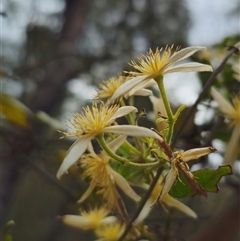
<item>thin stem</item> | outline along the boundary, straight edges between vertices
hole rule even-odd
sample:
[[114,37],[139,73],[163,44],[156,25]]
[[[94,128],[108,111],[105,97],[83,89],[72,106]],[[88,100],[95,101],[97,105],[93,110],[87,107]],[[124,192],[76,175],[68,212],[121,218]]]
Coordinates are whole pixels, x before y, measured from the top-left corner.
[[[139,155],[140,157],[141,153],[141,152],[128,141],[127,140],[124,142],[124,146],[125,144],[129,150],[130,150],[137,155]],[[111,140],[115,139],[115,136],[113,134],[109,133],[109,135],[111,138]]]
[[235,53],[239,53],[239,51],[237,48],[233,47],[229,49],[229,51],[225,58],[224,58],[222,62],[218,67],[212,74],[208,80],[203,88],[203,89],[199,96],[192,107],[189,110],[182,122],[180,126],[178,131],[174,137],[174,138],[171,145],[172,149],[174,147],[182,132],[184,128],[182,127],[187,126],[188,122],[195,111],[198,105],[206,93],[213,83],[218,74],[221,72],[224,66],[230,57]]
[[[115,194],[117,198],[117,206],[118,210],[122,217],[125,223],[129,223],[130,222],[130,218],[127,211],[124,203],[121,197],[115,188]],[[132,236],[134,236],[131,238],[135,238],[139,235],[138,234],[134,228],[131,231]]]
[[136,163],[132,162],[127,159],[116,154],[110,149],[104,138],[104,136],[105,135],[101,134],[96,137],[96,138],[98,141],[103,150],[107,153],[110,157],[118,162],[123,165],[135,167],[140,168],[147,168],[159,166],[159,162],[158,161],[150,163]]
[[122,165],[126,163],[130,162],[128,159],[121,157],[114,153],[110,148],[104,138],[104,134],[101,134],[96,137],[96,138],[98,141],[103,150],[112,158],[122,164]]
[[[133,113],[129,113],[129,114],[125,116],[129,124],[134,125],[135,125],[135,119],[133,115],[135,114]],[[141,143],[139,139],[135,137],[134,138],[135,142],[138,148],[141,149]],[[126,105],[123,99],[122,98],[120,102],[121,106],[126,106]],[[130,98],[131,100],[131,104],[129,105],[135,106],[133,105],[134,103],[132,96]]]
[[142,199],[137,209],[127,226],[124,232],[121,236],[118,241],[123,241],[123,240],[128,233],[129,231],[132,227],[132,223],[136,220],[143,208],[149,198],[150,197],[153,190],[161,174],[164,169],[164,167],[160,166],[162,167],[159,167],[155,176],[150,186],[145,195]]
[[168,118],[169,129],[168,130],[167,140],[166,140],[168,144],[170,144],[173,133],[173,130],[175,122],[173,114],[171,109],[170,104],[168,100],[164,85],[163,78],[163,77],[158,78],[160,79],[156,79],[156,81],[158,85],[161,96],[166,110]]

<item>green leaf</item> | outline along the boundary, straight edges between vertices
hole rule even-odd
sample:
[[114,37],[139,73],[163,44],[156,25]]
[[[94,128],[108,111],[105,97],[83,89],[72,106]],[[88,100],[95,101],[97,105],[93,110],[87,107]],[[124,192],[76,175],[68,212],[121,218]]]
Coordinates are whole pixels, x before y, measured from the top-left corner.
[[[194,175],[196,181],[201,185],[202,189],[208,192],[215,192],[215,193],[219,191],[218,184],[218,183],[223,176],[230,175],[232,174],[232,170],[230,165],[226,165],[222,166],[219,166],[218,169],[202,169],[191,173]],[[180,172],[179,174],[179,178],[172,187],[169,193],[172,196],[176,198],[181,198],[189,196],[193,196],[197,193],[193,190],[184,177]]]

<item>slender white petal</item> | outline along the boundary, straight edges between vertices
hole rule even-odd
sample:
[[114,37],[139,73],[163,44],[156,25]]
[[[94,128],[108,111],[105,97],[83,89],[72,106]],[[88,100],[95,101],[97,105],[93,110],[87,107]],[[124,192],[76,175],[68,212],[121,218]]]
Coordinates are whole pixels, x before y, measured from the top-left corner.
[[114,180],[119,187],[124,191],[124,193],[137,202],[138,201],[142,198],[132,189],[128,183],[125,178],[118,173],[112,169],[110,171],[114,178]]
[[160,199],[166,195],[170,190],[174,183],[176,179],[178,174],[176,169],[175,168],[173,164],[172,165],[172,166],[164,181],[163,186],[162,193],[161,191]]
[[[162,116],[167,117],[167,113],[163,102],[162,98],[158,98],[154,96],[150,96],[149,98],[153,105],[154,115],[155,115],[155,119],[158,119],[159,117],[159,112]],[[162,122],[157,123],[158,130],[162,130],[167,128],[168,127],[168,123],[164,121],[160,121]]]
[[152,79],[147,79],[143,81],[137,85],[136,85],[128,92],[123,96],[126,98],[127,98],[132,95],[133,95],[138,91],[144,88],[149,87],[156,84],[156,82]]
[[147,137],[151,137],[157,139],[161,142],[163,142],[163,138],[157,134],[153,131],[147,128],[138,126],[128,125],[117,125],[115,126],[105,127],[103,131],[104,132],[109,133],[107,132],[121,134],[131,136]]
[[103,220],[102,218],[101,225],[105,225],[113,223],[113,222],[117,222],[118,221],[117,217],[113,216],[107,216],[109,217],[105,217]]
[[111,121],[124,116],[134,111],[136,112],[137,110],[137,108],[133,106],[122,106],[124,107],[120,107],[116,112],[109,120],[108,122],[110,123]]
[[148,80],[148,81],[144,86],[144,88],[147,88],[157,84],[155,80],[153,79],[152,79]]
[[195,62],[191,62],[193,63],[188,63],[180,64],[175,66],[171,66],[164,71],[165,74],[176,72],[202,72],[207,71],[212,72],[213,70],[211,66],[209,65],[202,64]]
[[228,164],[233,165],[237,158],[237,157],[239,150],[239,146],[238,142],[240,138],[240,126],[235,126],[232,133],[230,140],[227,146],[224,158],[224,164]]
[[109,143],[108,144],[109,148],[114,152],[116,152],[117,149],[123,144],[127,137],[128,136],[122,135],[121,135]]
[[60,179],[62,175],[66,172],[67,172],[68,168],[74,164],[80,157],[85,151],[88,145],[92,138],[92,136],[86,135],[84,136],[79,138],[70,148],[67,154],[67,155],[63,161],[57,173],[57,178]]
[[81,203],[86,200],[93,191],[96,185],[92,182],[91,182],[89,186],[82,196],[81,197],[81,198],[76,202]]
[[184,204],[176,199],[172,197],[168,194],[167,194],[160,200],[163,202],[167,205],[171,207],[173,207],[180,210],[181,211],[187,215],[193,218],[197,218],[197,214],[194,211]]
[[174,52],[174,54],[170,57],[169,62],[174,63],[178,62],[187,58],[192,55],[196,52],[202,50],[206,50],[206,48],[201,46],[191,46],[193,47],[189,47],[179,50],[181,51]]
[[90,224],[90,221],[84,217],[83,217],[79,215],[65,215],[63,216],[62,217],[62,221],[66,224],[73,227],[81,229],[85,229],[89,228]]
[[129,80],[122,84],[115,92],[110,99],[110,102],[113,101],[119,97],[122,96],[132,89],[132,88],[140,83],[145,80],[148,76],[149,75],[144,75],[146,76],[139,76]]
[[183,152],[182,157],[181,155],[181,160],[186,162],[190,160],[194,160],[206,155],[210,154],[211,153],[216,151],[216,149],[211,147],[205,147],[203,148],[197,148],[191,149],[187,151]]
[[87,149],[91,154],[95,154],[95,152],[93,146],[91,142],[89,142],[87,148]]
[[134,93],[134,95],[139,96],[152,96],[153,94],[151,90],[146,89],[142,89],[137,91]]
[[155,113],[155,117],[157,118],[159,117],[158,114],[159,113],[164,116],[167,117],[167,113],[163,102],[162,98],[158,98],[154,96],[150,96],[149,98],[153,105],[154,113]]
[[228,115],[230,115],[235,112],[234,108],[233,107],[230,102],[229,102],[218,92],[216,88],[212,87],[211,88],[211,94],[214,99],[218,102],[220,111],[225,114]]
[[153,201],[150,197],[145,204],[137,218],[133,223],[135,225],[136,225],[143,221],[149,214],[152,209],[153,205],[152,206]]

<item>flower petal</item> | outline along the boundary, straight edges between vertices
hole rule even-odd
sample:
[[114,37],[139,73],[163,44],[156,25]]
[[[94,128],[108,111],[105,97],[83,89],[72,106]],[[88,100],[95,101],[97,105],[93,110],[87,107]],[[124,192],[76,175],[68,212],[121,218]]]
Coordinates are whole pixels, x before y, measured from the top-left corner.
[[[160,112],[161,116],[167,117],[167,113],[163,102],[162,98],[158,98],[154,96],[149,96],[149,98],[152,103],[155,117],[154,120],[158,119],[159,118],[159,114]],[[160,121],[162,122],[157,123],[158,130],[162,130],[167,128],[168,127],[168,123],[164,121]]]
[[233,106],[230,103],[230,102],[225,99],[222,95],[222,94],[219,93],[216,88],[212,87],[211,88],[211,94],[214,99],[218,102],[220,111],[224,114],[232,116],[230,115],[235,111]]
[[87,148],[87,149],[91,154],[95,154],[95,152],[93,146],[91,142],[89,142]]
[[192,55],[196,52],[202,50],[206,50],[206,48],[201,46],[193,46],[185,48],[184,48],[179,51],[174,52],[174,54],[170,57],[169,62],[174,63],[178,62],[187,58]]
[[88,229],[90,225],[90,224],[89,220],[84,217],[83,217],[79,215],[65,215],[61,217],[61,218],[63,222],[64,223],[72,227],[80,229]]
[[226,148],[226,150],[224,158],[224,164],[228,164],[233,165],[237,158],[238,152],[239,150],[238,145],[238,141],[240,137],[240,127],[236,126],[235,127],[234,129],[233,129],[231,137],[229,142]]
[[114,178],[114,180],[119,187],[124,191],[124,193],[137,202],[138,201],[142,198],[132,189],[128,183],[125,178],[115,171],[109,167],[110,171]]
[[147,89],[143,89],[136,91],[134,94],[134,95],[139,96],[149,96],[153,95],[152,91]]
[[112,120],[114,120],[118,118],[122,117],[134,111],[137,112],[137,108],[133,106],[122,106],[124,107],[120,107],[116,112],[109,120],[108,122],[112,122]]
[[101,222],[101,225],[105,225],[110,224],[114,222],[117,222],[118,221],[117,217],[113,216],[109,216],[104,218],[103,218]]
[[161,197],[162,199],[170,190],[174,183],[176,179],[178,174],[176,169],[173,163],[172,166],[164,181],[162,190],[159,197],[158,197],[161,201]]
[[211,153],[216,151],[216,149],[212,147],[205,147],[203,148],[197,148],[191,149],[187,151],[183,152],[182,157],[181,155],[181,160],[186,162],[190,160],[194,160],[206,155],[210,154]]
[[164,74],[166,74],[176,72],[205,72],[203,71],[211,72],[213,71],[212,67],[209,65],[202,64],[195,62],[191,62],[193,63],[186,63],[174,66],[171,66],[167,68],[164,72]]
[[131,90],[124,95],[125,98],[128,98],[130,96],[135,95],[135,93],[143,89],[144,88],[149,87],[155,85],[156,85],[156,81],[155,81],[152,79],[146,79],[140,83],[139,84],[134,86]]
[[118,125],[114,126],[106,127],[102,130],[105,132],[115,133],[120,134],[131,136],[147,137],[151,137],[156,139],[160,141],[161,142],[163,142],[163,138],[153,131],[147,128],[138,126],[128,125]]
[[91,183],[87,189],[81,197],[77,202],[77,203],[81,203],[87,199],[92,192],[95,187],[94,182],[91,182]]
[[131,79],[122,84],[115,92],[112,96],[109,101],[111,102],[118,98],[118,97],[122,96],[132,89],[132,88],[140,83],[145,80],[148,76],[149,75],[144,75],[146,76],[139,76]]
[[153,200],[150,199],[152,198],[149,198],[142,209],[136,220],[133,222],[134,226],[138,224],[144,220],[149,214],[152,209],[153,205],[152,204]]
[[84,136],[79,138],[70,148],[67,154],[67,155],[63,161],[57,173],[57,178],[60,179],[62,175],[66,172],[67,172],[68,168],[74,164],[85,151],[88,145],[88,144],[92,138],[92,136],[86,135]]
[[108,144],[109,148],[114,152],[116,152],[117,149],[123,144],[127,137],[128,136],[122,135],[121,135],[109,143]]
[[193,218],[197,218],[197,215],[194,211],[184,204],[176,199],[172,197],[168,194],[166,194],[161,200],[162,202],[171,207],[175,207],[174,208],[178,209],[187,215]]

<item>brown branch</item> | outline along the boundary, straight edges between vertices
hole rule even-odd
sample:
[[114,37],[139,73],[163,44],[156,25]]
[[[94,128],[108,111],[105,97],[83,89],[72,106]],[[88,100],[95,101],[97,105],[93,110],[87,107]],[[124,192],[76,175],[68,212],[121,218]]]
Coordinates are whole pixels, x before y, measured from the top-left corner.
[[157,171],[156,175],[155,175],[153,180],[150,186],[145,195],[142,199],[137,209],[131,219],[126,228],[124,232],[121,236],[118,241],[122,241],[128,233],[132,227],[132,223],[136,220],[143,208],[149,198],[150,197],[153,190],[164,168],[161,166],[160,166]]
[[233,47],[234,48],[229,48],[229,51],[225,58],[224,58],[222,62],[218,67],[212,74],[208,80],[203,88],[203,89],[199,96],[192,107],[189,110],[182,122],[177,133],[175,135],[172,142],[171,147],[173,148],[176,144],[176,143],[179,138],[181,134],[184,129],[185,128],[183,127],[188,125],[188,120],[190,120],[192,115],[195,113],[197,106],[200,102],[206,93],[212,85],[214,81],[217,76],[222,70],[224,66],[230,57],[234,54],[240,53],[238,49]]

